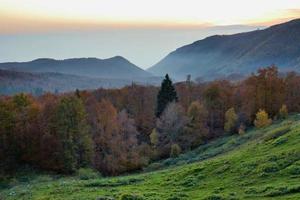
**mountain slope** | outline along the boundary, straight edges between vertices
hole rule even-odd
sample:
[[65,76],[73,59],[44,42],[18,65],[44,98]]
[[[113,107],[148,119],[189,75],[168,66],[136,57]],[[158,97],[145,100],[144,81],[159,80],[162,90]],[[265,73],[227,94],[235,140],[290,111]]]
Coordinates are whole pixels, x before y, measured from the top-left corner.
[[[126,200],[130,199],[143,200],[182,200],[201,200],[258,199],[263,200],[273,199],[296,200],[300,198],[300,120],[298,115],[264,129],[254,129],[241,136],[237,135],[221,138],[214,142],[186,154],[182,154],[179,158],[175,158],[159,163],[169,167],[162,170],[121,177],[109,178],[92,178],[88,180],[81,180],[77,177],[64,177],[57,180],[57,176],[52,177],[48,175],[31,177],[29,182],[22,182],[11,188],[0,190],[0,196],[7,200],[18,199],[65,199],[110,200],[115,199]],[[14,179],[12,184],[17,184]]]
[[215,35],[182,47],[172,52],[159,62],[147,70],[157,75],[162,75],[167,73],[179,80],[184,79],[187,74],[191,74],[194,78],[199,76],[207,79],[211,79],[230,74],[248,74],[256,71],[259,67],[268,66],[275,63],[282,71],[287,71],[291,70],[300,71],[300,18],[289,22],[273,26],[266,29],[249,32],[230,35]]
[[150,77],[151,74],[141,69],[124,58],[120,56],[110,58],[106,59],[88,58],[77,58],[71,59],[59,60],[44,58],[39,59],[28,62],[16,62],[0,63],[0,69],[6,69],[18,71],[29,72],[52,72],[68,74],[101,78],[109,78],[128,79],[132,79],[138,77]]
[[35,95],[40,95],[44,92],[64,92],[73,91],[77,89],[82,90],[88,89],[107,88],[120,88],[135,83],[143,85],[158,85],[161,81],[161,77],[149,77],[133,78],[132,80],[126,79],[100,78],[89,77],[50,72],[37,73],[2,70],[0,68],[0,95],[10,95],[15,94],[21,92],[31,93]]

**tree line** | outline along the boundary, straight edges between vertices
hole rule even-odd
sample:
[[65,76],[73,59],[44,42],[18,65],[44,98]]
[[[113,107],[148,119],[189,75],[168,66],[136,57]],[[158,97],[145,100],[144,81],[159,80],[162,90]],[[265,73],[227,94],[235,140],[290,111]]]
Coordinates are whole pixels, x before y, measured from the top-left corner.
[[300,112],[300,76],[293,72],[283,75],[279,74],[275,66],[261,69],[242,81],[232,83],[226,80],[218,80],[211,82],[195,83],[189,79],[174,85],[167,74],[160,87],[132,85],[119,89],[100,89],[89,91],[81,91],[77,90],[73,93],[55,94],[48,93],[38,97],[22,93],[12,96],[0,96],[0,168],[2,173],[13,172],[22,166],[28,165],[38,169],[53,171],[60,173],[72,173],[82,167],[91,167],[98,170],[104,175],[116,175],[129,171],[141,169],[149,163],[159,159],[176,156],[182,152],[188,151],[215,138],[228,134],[244,134],[246,129],[254,125],[259,128],[269,125],[274,120],[287,117],[288,112]]

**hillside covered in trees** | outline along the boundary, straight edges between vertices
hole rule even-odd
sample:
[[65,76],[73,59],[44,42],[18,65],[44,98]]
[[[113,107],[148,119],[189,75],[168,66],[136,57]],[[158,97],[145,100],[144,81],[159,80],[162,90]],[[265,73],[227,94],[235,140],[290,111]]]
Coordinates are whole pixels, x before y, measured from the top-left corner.
[[280,24],[274,25],[266,29],[258,30],[230,35],[214,35],[181,47],[172,52],[152,67],[148,69],[151,73],[162,76],[167,73],[177,80],[184,80],[188,74],[208,80],[213,80],[227,75],[243,76],[251,74],[259,68],[263,66],[268,66],[273,64],[278,65],[280,72],[294,71],[299,72],[299,66],[300,50],[299,46],[300,38],[300,19],[296,19],[291,21]]
[[214,199],[221,200],[233,199],[268,200],[272,199],[296,200],[300,199],[300,151],[299,147],[300,137],[300,116],[294,115],[284,120],[277,120],[269,127],[257,129],[251,129],[242,134],[228,135],[210,142],[181,155],[154,163],[147,167],[143,173],[114,177],[104,177],[95,171],[81,169],[78,173],[68,177],[45,173],[36,174],[29,170],[25,173],[21,173],[13,179],[2,184],[2,191],[0,188],[0,197],[7,200],[22,199],[40,199],[71,200],[75,199],[98,200],[167,200],[175,199],[186,200],[192,199],[199,200],[210,200]]
[[233,83],[221,80],[208,83],[195,83],[190,80],[173,85],[167,74],[161,87],[132,85],[121,89],[100,89],[92,91],[79,91],[58,95],[48,93],[37,97],[24,94],[19,94],[12,96],[2,96],[0,103],[0,156],[1,162],[0,167],[2,174],[12,174],[23,166],[30,166],[36,169],[68,174],[75,173],[79,168],[92,167],[104,175],[116,175],[127,172],[139,170],[157,160],[172,157],[176,157],[181,153],[189,151],[212,140],[226,135],[241,134],[253,126],[260,128],[268,126],[275,120],[281,118],[287,118],[288,112],[295,113],[300,112],[300,94],[299,89],[300,77],[294,73],[289,73],[280,78],[276,67],[272,66],[259,71],[243,81]]
[[138,77],[131,79],[102,78],[89,77],[51,72],[35,73],[37,72],[24,72],[18,71],[4,70],[0,69],[0,95],[11,95],[19,93],[29,93],[35,96],[38,96],[48,92],[56,93],[60,93],[73,91],[77,89],[82,90],[90,90],[100,88],[121,88],[130,85],[134,83],[142,85],[159,85],[162,78],[160,77]]

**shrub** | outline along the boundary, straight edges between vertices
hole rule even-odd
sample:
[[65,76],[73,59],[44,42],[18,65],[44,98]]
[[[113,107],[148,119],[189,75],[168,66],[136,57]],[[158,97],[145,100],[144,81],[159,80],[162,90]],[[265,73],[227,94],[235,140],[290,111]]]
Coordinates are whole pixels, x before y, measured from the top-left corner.
[[119,199],[122,200],[143,200],[144,198],[138,195],[134,194],[122,194]]
[[157,129],[153,129],[150,135],[150,141],[153,146],[156,146],[158,143],[158,134],[156,130]]
[[271,165],[267,165],[262,168],[262,170],[266,173],[273,173],[279,171],[279,167],[275,164],[269,164]]
[[298,193],[300,192],[300,186],[295,186],[291,187],[283,187],[277,188],[271,191],[264,195],[267,197],[273,197],[285,195],[289,194]]
[[121,178],[123,179],[111,180],[110,181],[103,179],[99,180],[85,184],[86,187],[116,187],[120,186],[129,185],[135,184],[143,181],[145,179],[137,178],[125,178],[127,179]]
[[172,144],[171,149],[170,156],[173,157],[179,157],[177,156],[181,153],[181,149],[179,145],[177,144]]
[[295,164],[293,165],[292,165],[287,168],[286,169],[287,172],[292,175],[300,175],[300,163],[299,165]]
[[286,143],[288,140],[288,138],[280,138],[276,139],[274,142],[271,143],[275,146],[276,146]]
[[245,134],[245,130],[246,128],[244,124],[242,124],[239,126],[238,133],[240,135],[244,135]]
[[238,117],[234,109],[235,108],[231,108],[227,110],[225,114],[225,121],[224,130],[229,133],[234,131],[235,128],[236,130],[236,125],[238,118]]
[[281,127],[280,127],[273,129],[267,133],[265,137],[264,136],[264,141],[267,141],[276,139],[284,135],[290,131],[291,130],[290,126],[283,126]]
[[255,127],[260,128],[266,127],[270,125],[272,122],[272,121],[270,118],[269,120],[268,113],[262,109],[261,109],[257,112],[256,117],[256,118],[254,122]]
[[172,194],[169,198],[168,196],[167,200],[180,200],[187,199],[188,195],[187,195],[183,193],[176,193]]
[[100,174],[92,169],[88,168],[80,168],[77,172],[77,174],[79,178],[79,179],[84,180],[94,179],[99,177],[100,175]]
[[96,200],[114,200],[116,199],[112,197],[100,196],[101,197],[97,197]]
[[199,181],[198,182],[197,177],[193,176],[188,176],[186,177],[179,182],[180,185],[184,187],[188,187],[188,188],[196,185]]
[[[3,189],[9,188],[10,187],[10,183],[9,179],[2,178],[0,174],[0,190]],[[1,197],[0,199],[1,200]]]
[[153,163],[152,163],[145,168],[144,171],[152,171],[160,169],[164,167],[165,166],[161,163],[157,162]]
[[283,104],[279,111],[279,118],[282,119],[286,119],[288,117],[288,113],[287,106],[284,104]]
[[206,200],[225,200],[225,198],[219,195],[213,195],[209,196],[203,199]]

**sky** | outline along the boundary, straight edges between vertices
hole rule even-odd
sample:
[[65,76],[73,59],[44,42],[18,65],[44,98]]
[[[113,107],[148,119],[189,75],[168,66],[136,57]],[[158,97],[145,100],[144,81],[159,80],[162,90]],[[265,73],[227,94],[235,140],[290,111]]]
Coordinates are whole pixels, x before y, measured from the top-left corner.
[[259,29],[300,17],[300,0],[184,0],[62,0],[0,0],[0,62],[13,61],[28,61],[36,58],[45,57],[60,59],[78,57],[91,57],[106,58],[118,55],[124,56],[139,67],[146,68],[153,65],[169,53],[179,47],[214,34],[228,34]]

